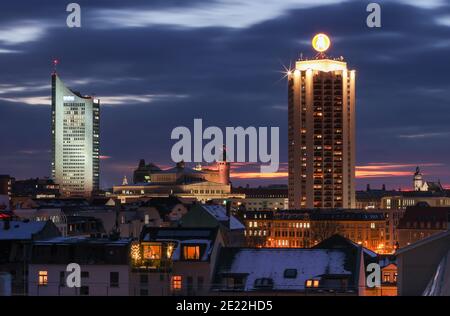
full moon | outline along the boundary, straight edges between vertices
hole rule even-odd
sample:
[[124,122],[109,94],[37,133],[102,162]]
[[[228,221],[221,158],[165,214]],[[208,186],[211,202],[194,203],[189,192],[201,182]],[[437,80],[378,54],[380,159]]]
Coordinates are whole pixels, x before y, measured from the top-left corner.
[[312,45],[315,50],[319,52],[323,52],[327,50],[330,46],[331,42],[328,36],[322,33],[318,33],[320,34],[315,35],[313,39],[312,40]]

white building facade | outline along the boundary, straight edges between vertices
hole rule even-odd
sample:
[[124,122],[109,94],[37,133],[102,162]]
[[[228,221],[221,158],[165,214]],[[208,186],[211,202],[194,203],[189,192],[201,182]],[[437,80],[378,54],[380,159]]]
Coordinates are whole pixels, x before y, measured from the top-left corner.
[[54,181],[60,185],[62,196],[90,196],[92,192],[99,189],[99,163],[100,155],[99,151],[100,143],[99,129],[100,119],[100,101],[90,96],[83,96],[79,93],[71,90],[67,88],[55,72],[52,76],[52,177]]

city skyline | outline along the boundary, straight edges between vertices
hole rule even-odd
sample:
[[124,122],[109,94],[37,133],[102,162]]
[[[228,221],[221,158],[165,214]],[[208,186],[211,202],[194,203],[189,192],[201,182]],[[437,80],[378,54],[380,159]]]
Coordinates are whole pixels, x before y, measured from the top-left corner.
[[[107,7],[80,1],[84,11],[82,29],[68,29],[65,23],[66,14],[63,3],[60,8],[45,1],[35,12],[20,12],[17,4],[5,4],[1,14],[14,14],[15,22],[2,15],[2,26],[9,31],[0,33],[0,61],[4,74],[0,84],[0,131],[2,135],[0,146],[4,151],[0,158],[0,172],[19,178],[50,176],[51,143],[48,137],[51,111],[49,75],[52,69],[51,60],[56,57],[60,59],[59,71],[70,88],[97,95],[102,101],[101,188],[120,183],[124,174],[129,177],[141,158],[169,167],[174,164],[170,160],[170,129],[182,125],[190,126],[193,118],[203,118],[209,125],[226,126],[280,126],[281,176],[258,179],[258,169],[238,164],[232,165],[232,182],[238,185],[252,184],[287,183],[287,107],[286,82],[281,71],[298,58],[300,53],[313,58],[310,40],[313,34],[322,31],[331,35],[333,44],[328,53],[334,57],[344,56],[358,72],[356,124],[357,131],[356,162],[357,188],[362,190],[368,182],[375,188],[384,183],[390,188],[412,189],[411,181],[416,166],[420,165],[426,179],[434,181],[440,179],[445,186],[450,184],[449,148],[445,144],[450,136],[447,124],[447,88],[444,76],[449,66],[439,61],[449,54],[450,45],[443,40],[450,32],[445,14],[449,9],[445,2],[433,1],[426,9],[420,1],[407,6],[404,1],[389,1],[384,3],[383,27],[379,30],[371,30],[366,27],[364,5],[351,1],[319,1],[314,5],[275,5],[270,14],[261,8],[250,19],[239,15],[234,20],[217,11],[217,20],[199,19],[196,24],[190,18],[198,7],[210,7],[207,3],[185,4],[183,19],[174,19],[172,25],[167,22],[176,2],[136,3],[135,7],[121,12],[120,2],[110,2]],[[160,12],[162,17],[149,26],[136,18],[133,25],[125,24],[121,14],[134,14],[139,7],[144,12]],[[92,49],[73,53],[71,46],[85,43]],[[115,49],[116,33],[120,33],[125,49]],[[242,9],[248,8],[245,1],[241,1]]]
[[48,307],[44,297],[110,297],[115,312],[129,312],[130,306],[119,303],[120,297],[143,297],[159,310],[193,311],[203,313],[233,311],[291,313],[303,298],[317,309],[316,298],[340,301],[349,296],[378,297],[413,296],[450,296],[450,80],[450,0],[381,0],[376,2],[355,0],[120,0],[71,2],[44,0],[32,4],[21,0],[0,3],[0,297],[31,297]]

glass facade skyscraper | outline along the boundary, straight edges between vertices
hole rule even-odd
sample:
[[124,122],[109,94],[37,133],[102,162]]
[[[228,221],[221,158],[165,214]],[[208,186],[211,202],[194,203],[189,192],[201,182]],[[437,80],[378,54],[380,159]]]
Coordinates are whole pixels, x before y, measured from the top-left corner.
[[90,196],[92,192],[99,189],[99,181],[100,137],[99,133],[100,115],[100,101],[91,96],[84,96],[66,87],[57,74],[53,72],[52,80],[52,177],[60,186],[62,196]]

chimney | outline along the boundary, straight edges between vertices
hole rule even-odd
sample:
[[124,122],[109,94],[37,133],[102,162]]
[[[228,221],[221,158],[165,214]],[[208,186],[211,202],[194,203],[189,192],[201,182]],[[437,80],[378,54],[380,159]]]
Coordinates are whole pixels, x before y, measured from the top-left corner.
[[228,218],[228,228],[231,228],[231,201],[227,200],[226,203],[226,214]]
[[366,191],[370,191],[371,189],[370,188],[370,184],[367,184]]
[[226,203],[226,214],[229,218],[231,215],[231,201],[227,200]]
[[384,183],[382,186],[382,190],[385,191],[386,191],[386,187]]

